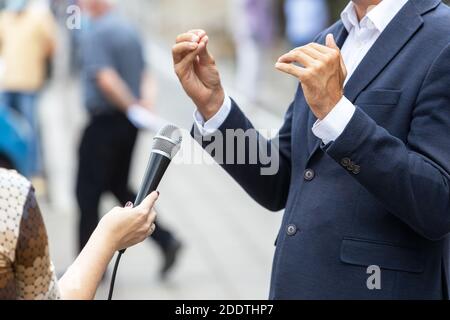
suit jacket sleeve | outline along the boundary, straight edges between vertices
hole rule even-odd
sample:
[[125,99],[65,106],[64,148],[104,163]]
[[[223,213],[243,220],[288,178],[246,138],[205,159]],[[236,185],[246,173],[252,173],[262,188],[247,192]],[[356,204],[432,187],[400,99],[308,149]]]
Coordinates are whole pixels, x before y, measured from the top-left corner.
[[[286,114],[285,121],[276,138],[272,140],[265,139],[253,126],[233,100],[231,110],[227,118],[215,134],[208,136],[202,136],[194,124],[192,135],[213,158],[245,189],[248,194],[260,204],[271,211],[278,211],[285,208],[289,192],[291,165],[291,132],[293,108],[293,103]],[[245,143],[240,144],[234,134],[242,136],[242,132],[246,135]],[[258,152],[255,152],[255,146],[258,146]],[[270,164],[268,164],[267,158],[270,158]],[[245,154],[245,162],[243,157]]]
[[406,142],[401,141],[379,126],[366,114],[359,107],[343,133],[332,145],[324,146],[324,150],[337,162],[344,164],[343,159],[347,158],[361,168],[355,173],[350,173],[354,178],[383,204],[385,208],[426,238],[433,240],[441,239],[450,232],[450,46],[447,46],[435,61],[424,81],[418,96],[412,117],[410,131]]

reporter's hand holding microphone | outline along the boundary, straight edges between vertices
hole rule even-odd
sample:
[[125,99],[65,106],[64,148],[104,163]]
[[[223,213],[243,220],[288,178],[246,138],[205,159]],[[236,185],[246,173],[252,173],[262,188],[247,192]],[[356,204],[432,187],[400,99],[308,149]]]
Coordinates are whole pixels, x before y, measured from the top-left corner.
[[150,236],[152,235],[156,228],[155,221],[156,217],[156,213],[153,208],[159,196],[159,192],[153,192],[138,206],[134,207],[130,201],[125,208],[116,207],[107,214],[101,220],[96,231],[110,243],[113,252],[123,250],[142,242]]

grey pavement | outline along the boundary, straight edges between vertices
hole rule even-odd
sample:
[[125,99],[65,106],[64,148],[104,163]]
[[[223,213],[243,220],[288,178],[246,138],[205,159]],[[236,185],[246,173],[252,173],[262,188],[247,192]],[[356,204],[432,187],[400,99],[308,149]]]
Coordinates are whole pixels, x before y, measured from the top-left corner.
[[[161,261],[158,249],[149,241],[129,250],[122,260],[116,284],[115,299],[266,299],[268,295],[272,258],[274,251],[274,242],[280,223],[281,213],[271,213],[259,206],[216,164],[201,164],[190,163],[188,158],[182,160],[183,151],[169,169],[160,187],[161,195],[158,205],[159,217],[183,242],[184,246],[178,265],[167,282],[160,282],[157,276]],[[63,272],[75,258],[77,218],[78,214],[74,197],[74,185],[76,170],[76,154],[81,132],[86,120],[80,97],[79,82],[67,76],[64,38],[62,36],[55,77],[42,96],[40,107],[46,166],[48,171],[49,191],[48,200],[41,198],[41,205],[50,238],[51,254],[58,272]],[[158,114],[188,130],[192,124],[193,104],[184,94],[172,71],[169,42],[149,41],[149,55],[152,68],[159,84],[159,95],[157,107]],[[133,162],[131,185],[137,189],[144,171],[151,145],[152,133],[141,133],[139,139]],[[277,129],[281,123],[281,116],[256,106],[248,106],[245,110],[258,128]],[[106,212],[117,204],[112,197],[106,195],[101,204],[101,212]],[[183,149],[202,152],[197,144],[187,137],[183,145]],[[98,292],[97,299],[106,299],[109,274]],[[221,67],[225,79],[231,79],[226,62]],[[232,83],[228,80],[224,80],[229,93],[233,94]]]

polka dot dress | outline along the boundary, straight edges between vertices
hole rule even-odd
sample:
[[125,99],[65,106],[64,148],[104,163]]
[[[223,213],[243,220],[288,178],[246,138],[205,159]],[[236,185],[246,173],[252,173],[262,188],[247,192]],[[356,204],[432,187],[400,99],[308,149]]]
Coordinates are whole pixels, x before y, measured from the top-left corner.
[[27,180],[15,172],[0,169],[0,299],[17,299],[36,300],[59,299],[60,296],[53,266],[49,257],[48,240],[46,231],[40,211],[35,199],[33,188]]

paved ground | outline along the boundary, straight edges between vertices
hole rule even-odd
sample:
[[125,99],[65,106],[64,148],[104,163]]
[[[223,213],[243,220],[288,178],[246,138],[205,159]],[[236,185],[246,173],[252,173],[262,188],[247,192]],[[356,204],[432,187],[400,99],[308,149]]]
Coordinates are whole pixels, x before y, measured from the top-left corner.
[[[160,188],[161,196],[159,203],[160,218],[177,234],[184,244],[181,260],[167,283],[161,283],[157,277],[160,260],[159,251],[150,241],[128,251],[122,261],[116,285],[116,299],[267,299],[275,237],[280,223],[281,214],[270,213],[253,202],[237,184],[216,165],[199,165],[191,163],[186,157],[178,160],[168,171]],[[59,272],[63,272],[75,257],[75,248],[77,213],[74,197],[74,177],[76,170],[76,152],[80,133],[86,121],[80,98],[78,81],[68,78],[65,66],[66,55],[63,37],[55,77],[41,98],[41,115],[45,154],[49,177],[49,197],[41,200],[50,238],[52,256]],[[158,111],[160,115],[187,129],[191,127],[193,106],[183,93],[172,72],[169,43],[154,37],[149,46],[150,60],[159,83]],[[135,156],[131,184],[137,188],[144,171],[151,143],[151,133],[144,133],[140,136]],[[277,129],[281,123],[282,108],[277,112],[267,112],[257,106],[245,108],[257,127]],[[233,92],[229,62],[220,61],[228,91]],[[107,195],[102,202],[102,213],[117,204]],[[201,151],[191,139],[185,139],[183,148]],[[98,292],[98,299],[106,299],[107,289],[105,284]],[[281,106],[287,106],[286,101],[281,101]]]

